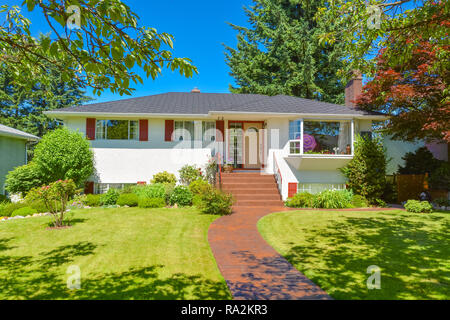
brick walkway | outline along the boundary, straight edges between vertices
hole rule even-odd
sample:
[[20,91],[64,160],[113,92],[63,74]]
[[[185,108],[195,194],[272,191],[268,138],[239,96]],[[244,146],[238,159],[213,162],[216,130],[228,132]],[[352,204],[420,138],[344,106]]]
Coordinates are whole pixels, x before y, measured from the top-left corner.
[[264,216],[273,212],[289,210],[282,207],[235,207],[233,215],[221,217],[212,224],[209,229],[208,239],[220,270],[225,279],[234,299],[261,300],[272,300],[321,299],[332,299],[326,293],[292,266],[288,261],[281,256],[262,238],[257,229],[257,221]]

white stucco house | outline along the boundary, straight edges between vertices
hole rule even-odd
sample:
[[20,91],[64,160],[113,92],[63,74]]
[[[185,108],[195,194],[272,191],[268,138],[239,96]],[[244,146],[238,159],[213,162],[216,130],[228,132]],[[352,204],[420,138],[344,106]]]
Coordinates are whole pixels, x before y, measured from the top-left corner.
[[184,164],[194,164],[203,168],[210,157],[217,156],[239,169],[258,170],[265,174],[275,174],[282,199],[304,190],[314,192],[331,188],[338,189],[345,188],[346,180],[338,170],[353,158],[355,134],[371,134],[373,122],[387,119],[383,115],[354,109],[351,102],[361,86],[360,79],[354,79],[346,90],[348,105],[338,105],[282,95],[270,96],[250,94],[201,93],[197,88],[191,92],[174,92],[102,103],[91,104],[46,112],[48,116],[62,120],[69,129],[81,131],[90,140],[95,156],[96,173],[90,180],[86,192],[102,193],[111,187],[147,182],[158,172],[167,171],[176,174]]

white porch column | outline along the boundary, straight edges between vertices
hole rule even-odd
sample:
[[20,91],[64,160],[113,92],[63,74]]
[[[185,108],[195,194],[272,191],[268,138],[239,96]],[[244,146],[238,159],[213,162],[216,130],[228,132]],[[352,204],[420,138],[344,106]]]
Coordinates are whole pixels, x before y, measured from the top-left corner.
[[202,144],[203,139],[202,134],[202,122],[201,120],[197,120],[195,121],[194,122],[194,148],[198,148],[200,149],[203,147]]
[[303,155],[304,151],[304,131],[303,133],[304,129],[304,120],[302,119],[300,119],[300,130],[301,134],[300,139],[300,155]]
[[351,122],[351,154],[353,157],[354,153],[354,127],[355,127],[354,123],[354,119],[352,119]]

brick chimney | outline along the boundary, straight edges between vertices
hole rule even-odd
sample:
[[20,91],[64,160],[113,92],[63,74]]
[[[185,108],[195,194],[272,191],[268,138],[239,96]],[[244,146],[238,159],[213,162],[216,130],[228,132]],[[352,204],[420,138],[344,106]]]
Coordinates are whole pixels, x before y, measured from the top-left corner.
[[357,106],[356,105],[354,101],[362,94],[362,76],[360,72],[355,70],[354,72],[353,70],[353,77],[348,83],[345,89],[345,105],[353,107]]
[[195,88],[191,90],[191,93],[200,93],[200,91],[197,87],[193,87]]

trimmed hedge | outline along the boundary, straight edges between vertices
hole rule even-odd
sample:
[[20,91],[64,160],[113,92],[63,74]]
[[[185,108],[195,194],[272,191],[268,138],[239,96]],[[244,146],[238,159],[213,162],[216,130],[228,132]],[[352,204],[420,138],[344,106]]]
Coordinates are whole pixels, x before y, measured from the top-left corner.
[[142,208],[161,208],[165,207],[166,203],[164,198],[140,198],[138,204],[139,207]]
[[101,205],[101,194],[87,194],[86,196],[85,205],[91,207],[97,207]]
[[121,194],[118,199],[117,201],[117,205],[124,206],[134,207],[138,205],[138,202],[139,200],[137,195],[133,193],[128,193],[124,194]]
[[17,209],[12,212],[11,217],[19,216],[23,216],[24,217],[30,215],[32,215],[38,213],[38,211],[37,210],[27,206],[25,207],[24,207]]

